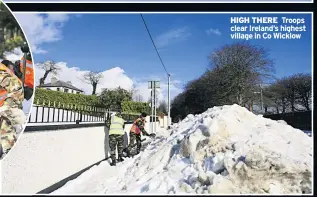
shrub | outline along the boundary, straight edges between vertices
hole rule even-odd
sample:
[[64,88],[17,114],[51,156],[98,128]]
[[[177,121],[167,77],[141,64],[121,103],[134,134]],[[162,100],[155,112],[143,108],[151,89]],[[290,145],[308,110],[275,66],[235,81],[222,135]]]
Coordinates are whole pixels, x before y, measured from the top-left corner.
[[53,106],[54,101],[56,105],[61,104],[71,105],[82,106],[95,106],[98,102],[98,97],[95,95],[89,95],[77,94],[67,93],[49,90],[37,88],[35,91],[34,104],[49,106],[47,105]]
[[121,107],[123,112],[138,113],[146,112],[146,113],[150,114],[150,111],[151,109],[148,103],[142,102],[128,101],[124,101],[121,103]]

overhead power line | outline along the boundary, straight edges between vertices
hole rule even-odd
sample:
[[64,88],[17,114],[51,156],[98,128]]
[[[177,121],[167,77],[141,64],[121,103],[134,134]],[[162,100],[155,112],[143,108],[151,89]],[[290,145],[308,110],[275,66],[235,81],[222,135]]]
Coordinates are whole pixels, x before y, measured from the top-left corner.
[[150,32],[146,23],[142,14],[140,14],[146,29],[150,38],[155,49],[160,60],[162,65],[168,76],[170,75],[167,70],[160,55],[156,46],[154,42]]
[[169,127],[171,123],[170,112],[170,76],[171,76],[168,72],[159,53],[157,48],[154,42],[150,32],[148,28],[146,23],[142,14],[140,14],[146,29],[151,40],[154,47],[159,58],[164,69],[165,70],[168,77],[168,125]]

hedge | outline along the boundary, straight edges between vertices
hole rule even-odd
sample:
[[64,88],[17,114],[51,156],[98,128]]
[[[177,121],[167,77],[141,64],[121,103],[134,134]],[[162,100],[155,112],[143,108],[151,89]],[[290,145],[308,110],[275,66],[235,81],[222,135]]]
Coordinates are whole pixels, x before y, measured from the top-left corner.
[[[54,101],[56,107],[67,109],[75,109],[80,108],[80,109],[84,108],[84,110],[90,110],[96,106],[100,106],[100,99],[95,95],[90,95],[76,94],[60,92],[56,91],[37,88],[35,91],[34,104],[44,106],[54,106]],[[143,112],[150,114],[150,107],[148,103],[141,102],[127,101],[123,101],[121,104],[122,110],[124,113],[133,114],[137,116]]]
[[35,89],[34,104],[48,106],[50,102],[50,107],[55,102],[57,106],[58,104],[59,103],[69,105],[69,104],[79,106],[94,106],[98,103],[99,99],[96,95],[89,95],[77,94],[67,93],[50,90],[49,90],[37,88]]
[[151,109],[148,103],[143,102],[127,101],[123,101],[121,104],[121,108],[123,112],[134,113],[140,113],[145,112],[149,114]]
[[307,111],[303,112],[298,112],[292,113],[278,114],[268,115],[264,115],[265,118],[269,118],[273,120],[283,120],[293,127],[298,129],[311,131],[312,129],[312,112],[310,111]]

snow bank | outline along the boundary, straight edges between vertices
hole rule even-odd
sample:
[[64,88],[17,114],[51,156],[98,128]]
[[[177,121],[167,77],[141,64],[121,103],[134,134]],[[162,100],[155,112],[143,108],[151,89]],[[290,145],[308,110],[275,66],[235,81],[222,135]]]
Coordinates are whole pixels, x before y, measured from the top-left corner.
[[210,194],[238,194],[242,193],[247,194],[253,193],[260,194],[275,194],[312,193],[312,139],[303,132],[288,125],[258,116],[237,105],[215,107],[199,115],[188,115],[184,120],[167,131],[158,133],[156,139],[151,142],[143,152],[134,158],[129,159],[115,167],[110,167],[108,163],[104,162],[92,170],[86,172],[80,177],[61,188],[53,193],[80,193],[135,194],[141,193],[156,194],[183,194],[187,193]]

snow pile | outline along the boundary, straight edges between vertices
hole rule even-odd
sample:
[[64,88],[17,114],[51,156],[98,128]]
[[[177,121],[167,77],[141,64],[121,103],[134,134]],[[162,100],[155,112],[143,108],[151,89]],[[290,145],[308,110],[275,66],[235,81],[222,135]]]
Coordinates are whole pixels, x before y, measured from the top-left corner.
[[[181,123],[172,126],[171,130],[160,133],[156,137],[141,154],[134,158],[128,159],[123,163],[115,167],[111,167],[108,165],[98,166],[103,173],[102,183],[98,186],[94,181],[94,188],[90,190],[95,192],[116,194],[120,193],[131,194],[143,193],[168,194],[194,193],[203,194],[237,194],[241,193],[248,194],[254,193],[258,194],[273,193],[277,194],[312,193],[312,140],[302,131],[285,124],[258,116],[237,105],[212,108],[199,115],[188,115]],[[88,187],[89,181],[79,186],[79,180],[73,180],[54,193],[64,193],[75,192],[74,188],[77,182],[77,188]],[[116,172],[114,177],[108,176],[104,171]],[[95,171],[94,180],[98,179],[98,173]]]

